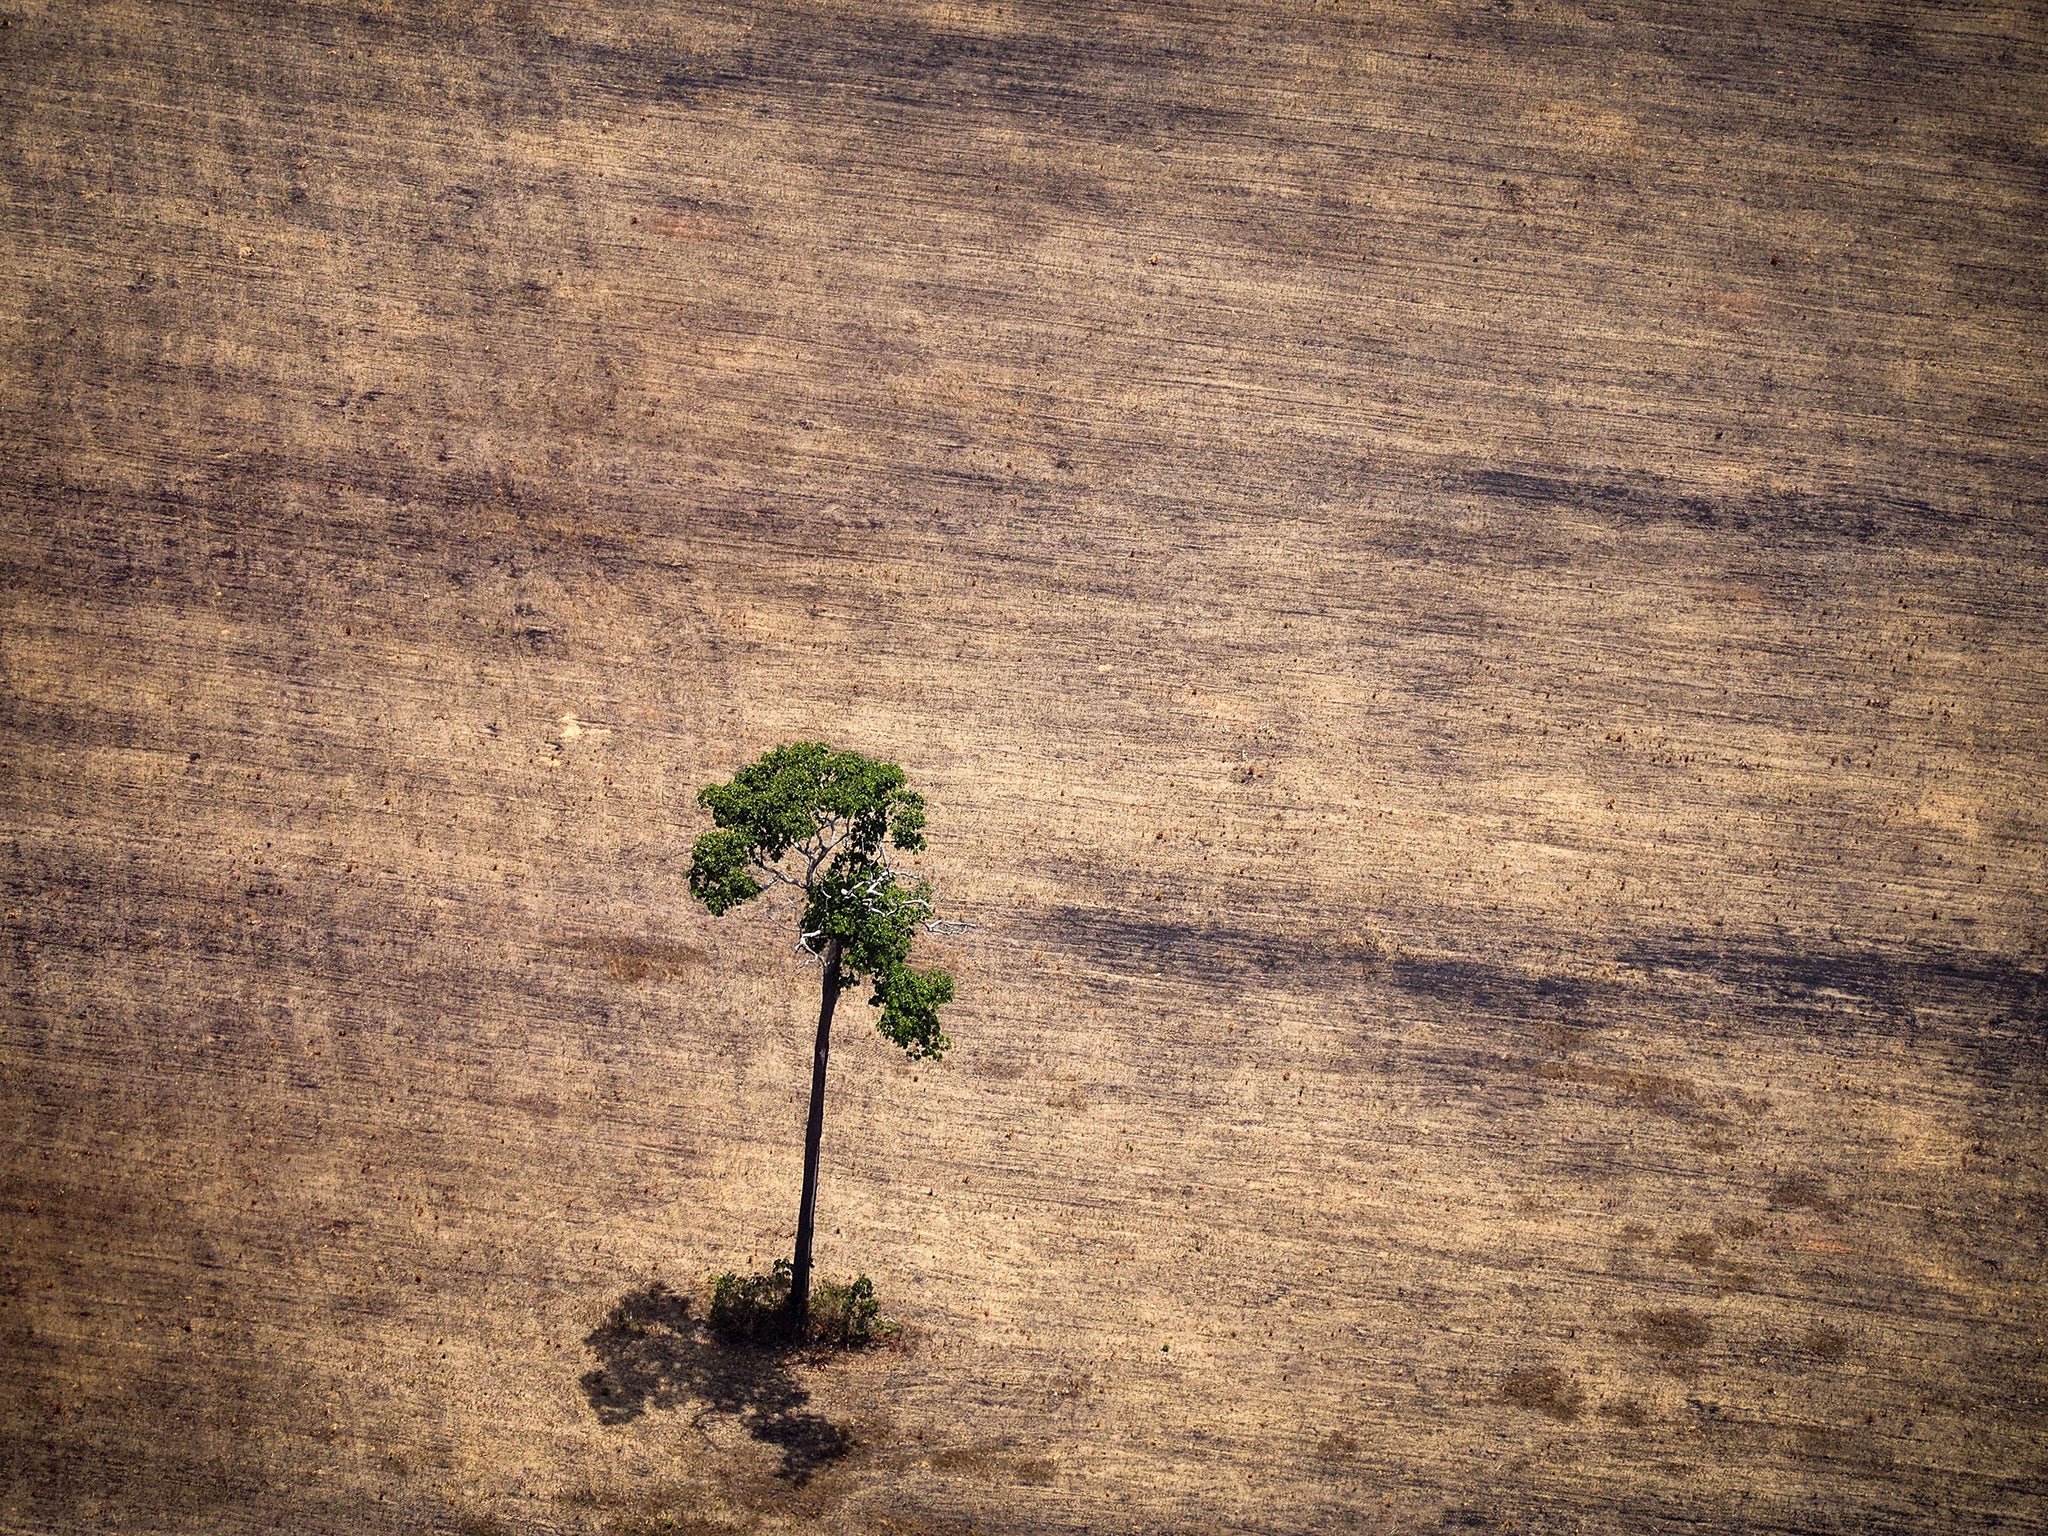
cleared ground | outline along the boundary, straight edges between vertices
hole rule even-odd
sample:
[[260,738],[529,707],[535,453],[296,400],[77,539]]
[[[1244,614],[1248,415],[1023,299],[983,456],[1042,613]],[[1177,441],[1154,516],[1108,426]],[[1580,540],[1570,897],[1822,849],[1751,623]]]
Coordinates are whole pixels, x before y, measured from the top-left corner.
[[[2048,291],[2048,36],[2030,6],[1376,6],[29,4],[0,27],[0,561],[0,882],[0,1528],[21,1532],[2038,1531],[2048,1525],[2048,1044],[2048,512],[2042,310]],[[693,1330],[705,1278],[788,1249],[816,986],[779,911],[708,920],[684,887],[696,788],[781,740],[815,737],[901,760],[933,805],[929,872],[970,935],[933,943],[961,976],[946,1062],[913,1069],[844,1010],[827,1129],[820,1265],[870,1275],[906,1329],[900,1347],[834,1363],[723,1355]]]

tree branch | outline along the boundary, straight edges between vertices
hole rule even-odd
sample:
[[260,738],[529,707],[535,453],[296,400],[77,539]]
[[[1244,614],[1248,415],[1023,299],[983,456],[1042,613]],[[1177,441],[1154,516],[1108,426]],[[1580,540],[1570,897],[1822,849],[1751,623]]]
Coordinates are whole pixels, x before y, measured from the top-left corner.
[[[872,915],[884,911],[884,894],[901,885],[894,898],[894,909],[920,927],[935,934],[952,935],[975,930],[979,925],[965,921],[937,919],[932,898],[915,894],[911,873],[878,861],[875,871],[864,880],[849,884],[841,894]],[[802,882],[763,861],[755,861],[772,882],[810,891],[820,865],[848,841],[853,831],[852,824],[834,816],[830,824],[838,833],[827,841],[821,826],[820,836],[796,847],[806,860],[807,876]],[[801,931],[794,947],[814,961],[822,961],[823,953],[819,941],[826,937],[826,927]]]
[[[819,823],[816,836],[803,846],[810,851],[806,877],[806,885],[815,878],[818,870],[853,834],[853,822],[834,815]],[[828,838],[830,831],[837,834]]]

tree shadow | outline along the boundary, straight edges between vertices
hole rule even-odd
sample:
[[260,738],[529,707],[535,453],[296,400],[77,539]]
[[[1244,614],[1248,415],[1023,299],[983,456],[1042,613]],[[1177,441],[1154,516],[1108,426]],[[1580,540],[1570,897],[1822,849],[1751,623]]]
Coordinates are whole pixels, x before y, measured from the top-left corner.
[[847,1455],[854,1443],[847,1429],[808,1409],[810,1394],[792,1372],[805,1356],[795,1344],[727,1342],[711,1332],[703,1320],[692,1315],[691,1301],[657,1282],[622,1297],[605,1320],[583,1340],[597,1354],[598,1366],[581,1377],[580,1385],[600,1421],[611,1426],[631,1422],[652,1409],[698,1404],[698,1423],[711,1414],[734,1416],[754,1439],[780,1447],[783,1461],[778,1474],[801,1487],[819,1467]]

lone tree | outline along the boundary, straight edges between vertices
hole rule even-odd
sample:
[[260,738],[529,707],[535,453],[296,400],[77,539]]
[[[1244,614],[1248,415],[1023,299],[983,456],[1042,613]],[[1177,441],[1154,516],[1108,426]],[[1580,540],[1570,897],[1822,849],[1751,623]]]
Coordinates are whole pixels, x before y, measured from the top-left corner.
[[939,1008],[954,998],[953,977],[941,968],[915,970],[906,961],[917,928],[936,927],[929,883],[911,880],[887,862],[884,844],[907,853],[925,848],[923,797],[907,788],[902,768],[818,743],[800,742],[772,749],[726,782],[702,788],[697,798],[717,824],[695,842],[688,884],[714,917],[781,885],[801,895],[798,948],[822,963],[822,984],[805,1146],[804,1176],[788,1305],[792,1327],[800,1330],[807,1321],[830,1029],[838,994],[864,979],[872,983],[871,1005],[880,1009],[878,1030],[913,1059],[938,1059],[951,1043],[940,1029]]

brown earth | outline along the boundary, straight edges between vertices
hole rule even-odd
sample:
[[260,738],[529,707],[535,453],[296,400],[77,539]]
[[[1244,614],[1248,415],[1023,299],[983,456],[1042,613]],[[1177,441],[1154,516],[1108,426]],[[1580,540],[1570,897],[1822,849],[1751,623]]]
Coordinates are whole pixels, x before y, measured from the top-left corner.
[[[2048,291],[2048,22],[2027,6],[1182,5],[12,2],[0,30],[5,907],[0,1085],[0,1526],[11,1531],[2041,1531],[2048,1450],[2044,1274],[2048,543],[2041,310]],[[931,875],[972,934],[932,944],[961,974],[951,1057],[917,1069],[844,1013],[826,1146],[821,1265],[873,1276],[904,1338],[852,1360],[730,1355],[696,1332],[705,1278],[788,1249],[814,987],[780,910],[707,920],[684,887],[694,787],[801,736],[897,758],[932,799]]]

